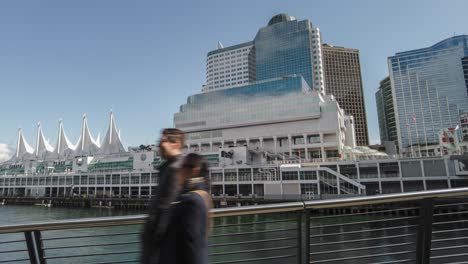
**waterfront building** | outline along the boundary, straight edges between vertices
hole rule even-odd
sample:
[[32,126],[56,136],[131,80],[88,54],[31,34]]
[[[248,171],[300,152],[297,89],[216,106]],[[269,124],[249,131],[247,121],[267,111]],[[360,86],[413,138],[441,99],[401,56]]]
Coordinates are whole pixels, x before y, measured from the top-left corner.
[[202,87],[203,92],[240,86],[255,82],[291,75],[298,75],[302,76],[310,88],[323,94],[325,90],[323,67],[321,34],[319,28],[314,26],[309,20],[299,21],[295,18],[286,14],[280,14],[271,18],[267,25],[259,30],[253,41],[227,47],[218,44],[218,49],[209,52],[207,57],[206,74],[206,84]]
[[250,148],[260,148],[271,154],[271,158],[281,155],[289,158],[306,159],[337,158],[342,153],[345,146],[354,147],[354,131],[352,117],[346,116],[333,96],[323,95],[311,89],[302,77],[293,75],[233,88],[217,91],[201,93],[189,96],[187,103],[181,106],[181,111],[174,115],[174,126],[187,132],[187,148],[191,151],[211,152],[227,146],[246,146]]
[[[195,151],[205,156],[210,163],[210,176],[213,187],[213,198],[236,201],[240,203],[263,200],[269,201],[285,199],[320,199],[380,193],[393,193],[467,186],[466,180],[468,159],[461,157],[429,157],[417,159],[388,157],[377,151],[361,147],[349,149],[345,140],[344,148],[350,150],[354,155],[344,155],[340,158],[315,158],[303,159],[287,155],[290,150],[324,148],[325,156],[331,154],[331,150],[342,143],[336,141],[336,134],[329,134],[325,130],[317,136],[291,134],[291,138],[278,136],[274,145],[275,137],[257,137],[237,139],[231,135],[245,135],[247,130],[252,135],[282,133],[287,135],[304,125],[323,125],[321,119],[335,121],[343,120],[339,111],[330,111],[338,105],[331,98],[325,99],[316,92],[303,101],[318,101],[314,105],[323,109],[324,113],[314,121],[310,118],[282,123],[261,124],[260,119],[268,120],[266,113],[260,113],[256,124],[228,127],[227,123],[236,124],[236,120],[226,122],[223,129],[189,132],[186,150]],[[156,146],[129,147],[126,152],[122,147],[112,115],[105,141],[93,140],[85,121],[79,145],[70,143],[64,132],[62,122],[59,128],[59,136],[55,148],[44,147],[42,135],[36,143],[36,148],[30,146],[19,129],[16,154],[10,160],[0,164],[0,196],[57,198],[78,196],[94,199],[121,199],[148,198],[153,194],[158,182],[158,166],[161,160]],[[284,86],[291,99],[299,95],[297,83],[299,79],[306,88],[306,83],[299,77],[276,80],[278,86]],[[195,96],[192,107],[197,108],[196,102],[213,99],[207,92],[206,96]],[[207,141],[209,137],[218,138],[227,137],[220,147],[218,140]],[[299,116],[304,113],[297,109],[293,112]],[[45,151],[52,152],[45,156],[37,155]],[[242,87],[237,90],[230,93],[243,93]],[[93,141],[99,148],[92,150]],[[265,127],[281,132],[269,132]],[[339,124],[335,128],[346,128]],[[209,146],[202,142],[213,142]],[[290,132],[284,132],[290,126]],[[87,147],[90,152],[83,152]]]
[[461,35],[446,39],[430,47],[397,53],[388,58],[388,64],[392,89],[399,148],[401,150],[417,154],[423,149],[431,150],[430,145],[439,143],[438,133],[442,130],[448,128],[455,128],[460,125],[460,114],[468,112],[468,74],[466,74],[468,67],[468,35]]
[[356,144],[360,146],[369,146],[368,131],[366,113],[364,98],[363,86],[359,53],[359,49],[353,49],[325,44],[322,46],[323,58],[323,64],[325,80],[326,93],[334,96],[345,113],[354,117]]
[[[213,67],[222,67],[218,55],[234,51],[241,59],[249,61],[255,49],[256,68],[244,75],[243,68],[241,74],[242,82],[228,87],[205,86],[200,93],[189,96],[186,102],[174,116],[174,125],[188,133],[184,152],[196,152],[204,156],[210,164],[209,175],[212,185],[212,194],[215,199],[230,200],[238,203],[262,200],[273,201],[285,199],[314,199],[449,188],[466,185],[468,159],[460,157],[397,158],[363,146],[356,146],[355,123],[354,117],[346,113],[333,95],[324,92],[323,78],[314,74],[303,61],[298,62],[297,70],[292,71],[296,58],[294,54],[304,56],[313,66],[313,43],[313,39],[311,34],[320,34],[307,20],[301,21],[286,15],[278,15],[271,19],[268,26],[260,30],[253,42],[225,48],[220,45],[218,50],[210,54]],[[104,141],[93,138],[88,128],[86,114],[83,118],[81,137],[75,145],[69,141],[60,120],[57,143],[54,148],[46,139],[39,124],[35,148],[31,147],[19,129],[17,148],[13,158],[0,164],[0,196],[59,197],[81,196],[101,199],[118,198],[122,199],[149,198],[158,184],[158,166],[162,162],[157,146],[143,146],[124,149],[111,112],[109,128]],[[296,53],[284,36],[288,31],[300,42]],[[266,49],[260,48],[267,40],[285,44],[272,46],[270,61]],[[287,68],[281,68],[278,64],[283,50],[290,60]],[[223,69],[217,68],[218,76]]]
[[387,77],[382,80],[378,89],[375,94],[380,134],[381,143],[387,142],[389,141],[393,142],[397,142],[397,130],[395,120],[395,111],[393,105],[393,96],[391,86],[390,77]]

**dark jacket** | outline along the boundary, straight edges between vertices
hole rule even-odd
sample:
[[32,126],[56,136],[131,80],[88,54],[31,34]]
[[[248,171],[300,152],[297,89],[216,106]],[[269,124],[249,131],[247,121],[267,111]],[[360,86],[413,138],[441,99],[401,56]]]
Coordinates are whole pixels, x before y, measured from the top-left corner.
[[142,236],[143,248],[141,263],[146,264],[164,264],[168,262],[159,261],[159,257],[161,250],[161,245],[166,243],[168,226],[173,212],[172,204],[176,201],[181,191],[178,187],[176,173],[179,169],[182,159],[181,155],[168,160],[159,167],[159,182],[157,190],[151,201],[148,219],[145,224]]
[[208,264],[207,222],[207,211],[205,202],[201,196],[196,193],[189,193],[181,195],[178,203],[174,205],[174,209],[163,244],[161,246],[160,263],[169,264]]

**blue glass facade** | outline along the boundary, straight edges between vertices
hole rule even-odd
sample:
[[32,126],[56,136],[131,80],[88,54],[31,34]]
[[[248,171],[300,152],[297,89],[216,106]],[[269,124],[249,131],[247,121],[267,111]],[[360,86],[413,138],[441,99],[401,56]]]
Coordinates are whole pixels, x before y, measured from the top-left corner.
[[256,75],[257,81],[265,80],[293,74],[301,75],[312,89],[319,87],[323,77],[319,74],[314,74],[314,66],[321,67],[320,59],[321,55],[319,48],[321,46],[318,32],[308,20],[299,21],[291,20],[272,24],[259,30],[254,40],[254,44],[256,49]]
[[208,129],[266,122],[282,120],[293,120],[296,118],[309,118],[315,116],[320,116],[320,103],[323,99],[313,92],[301,76],[293,76],[295,77],[279,78],[254,84],[228,89],[202,93],[193,95],[188,97],[187,104],[182,105],[179,113],[174,114],[174,122],[176,127],[189,131],[194,129],[196,130],[206,128]]
[[463,67],[463,60],[468,54],[468,35],[453,37],[442,41],[428,48],[398,53],[394,56],[388,58],[392,89],[394,96],[395,115],[398,133],[399,148],[407,148],[412,145],[425,145],[438,143],[437,133],[442,129],[459,125],[460,113],[468,111],[468,94]]

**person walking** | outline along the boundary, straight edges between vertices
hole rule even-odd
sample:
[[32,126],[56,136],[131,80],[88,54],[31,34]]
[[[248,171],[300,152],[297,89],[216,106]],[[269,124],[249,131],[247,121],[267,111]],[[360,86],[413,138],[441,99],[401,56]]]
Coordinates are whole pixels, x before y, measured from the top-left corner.
[[177,206],[173,227],[176,231],[176,248],[180,250],[177,258],[177,263],[192,264],[208,264],[208,235],[211,225],[211,219],[209,214],[212,207],[212,201],[211,196],[208,192],[210,188],[208,178],[208,168],[207,164],[199,154],[191,153],[184,158],[180,172],[180,182],[184,189],[183,193],[179,199],[180,203]]
[[175,263],[161,258],[161,247],[168,241],[175,239],[167,233],[173,210],[173,204],[178,198],[183,188],[179,183],[178,176],[182,161],[182,147],[184,146],[185,136],[181,130],[172,128],[163,129],[159,145],[159,151],[161,156],[165,161],[159,168],[159,182],[157,190],[151,201],[149,211],[149,215],[144,227],[142,237],[142,247],[141,264],[158,264]]

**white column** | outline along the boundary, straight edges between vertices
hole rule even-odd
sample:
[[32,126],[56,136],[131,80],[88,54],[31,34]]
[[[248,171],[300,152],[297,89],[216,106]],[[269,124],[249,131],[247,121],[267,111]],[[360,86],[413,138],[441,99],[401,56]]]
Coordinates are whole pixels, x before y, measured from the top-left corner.
[[307,145],[308,144],[307,139],[307,134],[303,134],[304,140],[305,157],[306,160],[309,160],[309,155]]
[[324,146],[323,148],[324,138],[323,133],[319,133],[320,137],[321,151],[322,160],[324,160],[326,158],[325,151]]
[[274,145],[274,153],[277,154],[277,137],[275,136],[273,137]]

